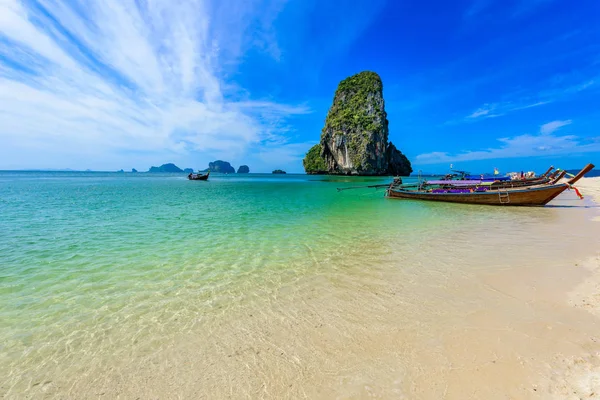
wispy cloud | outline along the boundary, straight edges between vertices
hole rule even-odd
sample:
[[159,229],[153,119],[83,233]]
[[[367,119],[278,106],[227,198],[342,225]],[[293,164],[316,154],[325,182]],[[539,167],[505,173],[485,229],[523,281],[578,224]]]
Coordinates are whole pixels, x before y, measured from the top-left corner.
[[552,135],[558,128],[570,124],[570,121],[554,121],[541,126],[541,134],[527,134],[497,139],[500,145],[497,147],[472,151],[465,151],[454,154],[443,152],[434,152],[418,155],[415,160],[415,164],[419,165],[438,164],[453,162],[508,158],[531,157],[555,155],[577,154],[595,152],[600,152],[600,141],[596,138],[584,138],[573,135]]
[[568,120],[560,121],[562,120],[557,120],[541,125],[540,129],[540,133],[547,135],[552,133],[562,127],[568,125],[572,123],[572,120]]
[[521,0],[517,2],[517,3],[513,12],[513,17],[517,18],[523,16],[532,12],[536,10],[541,7],[553,2],[554,0]]
[[500,115],[492,112],[497,108],[497,104],[484,104],[483,106],[476,110],[471,114],[466,117],[470,119],[483,118],[488,118],[498,116]]
[[536,101],[531,103],[518,103],[508,102],[488,104],[488,102],[470,114],[465,119],[466,121],[487,118],[493,118],[502,116],[515,111],[536,107],[549,103],[549,101]]
[[[556,0],[515,0],[512,6],[505,3],[507,2],[497,2],[510,13],[512,13],[512,18],[517,18],[530,13],[543,6]],[[485,12],[494,4],[495,0],[473,0],[467,8],[464,14],[465,19],[473,18]]]
[[[290,117],[311,112],[305,104],[282,104],[268,100],[255,99],[243,92],[231,100],[230,85],[225,79],[224,66],[235,64],[248,46],[256,46],[276,58],[280,55],[271,25],[284,1],[258,1],[250,3],[191,0],[174,5],[168,0],[142,1],[83,1],[40,0],[33,2],[0,0],[0,144],[6,148],[18,148],[20,159],[42,153],[89,159],[120,154],[126,159],[127,151],[176,156],[196,151],[239,152],[277,137]],[[246,42],[246,31],[251,28],[261,39],[259,44]]]
[[465,19],[473,18],[474,17],[482,12],[487,8],[493,3],[493,0],[473,0],[470,5],[466,10],[464,14]]
[[[505,101],[493,103],[486,103],[481,106],[464,118],[466,122],[482,119],[502,116],[513,112],[537,107],[561,100],[596,85],[596,79],[589,79],[582,82],[563,87],[556,88],[540,91],[530,96],[520,97],[513,101]],[[512,97],[510,94],[505,97]]]

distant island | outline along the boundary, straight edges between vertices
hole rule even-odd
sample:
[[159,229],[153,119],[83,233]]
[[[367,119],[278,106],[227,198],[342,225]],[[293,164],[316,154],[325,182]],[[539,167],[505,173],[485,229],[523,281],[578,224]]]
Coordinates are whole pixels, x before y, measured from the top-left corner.
[[149,170],[148,172],[151,173],[174,173],[193,172],[193,169],[187,167],[184,171],[172,163],[166,163],[168,164],[164,164],[159,167],[152,166]]
[[[220,173],[231,174],[236,173],[235,169],[229,162],[221,160],[217,160],[209,163],[209,168],[200,171],[205,172],[209,171],[215,173]],[[160,167],[153,166],[147,171],[150,173],[194,173],[194,170],[192,168],[188,168],[182,169],[172,163],[168,163],[160,166]],[[240,173],[249,173],[249,167],[246,165],[241,165],[237,172]],[[132,168],[132,172],[136,172],[138,171]]]
[[149,170],[148,172],[151,173],[181,173],[184,171],[172,163],[166,163],[168,164],[164,164],[159,167],[152,166]]
[[275,169],[277,170],[272,171],[272,174],[286,174],[286,172],[280,169]]
[[133,173],[137,173],[138,171],[134,168],[132,168],[131,172]]
[[[209,163],[209,167],[201,172],[207,172],[207,171],[219,173],[231,174],[236,173],[235,169],[229,162],[221,160],[217,160]],[[238,169],[237,173],[243,174],[244,173],[249,173],[249,167],[246,165],[241,165]]]
[[383,85],[380,77],[376,72],[364,71],[341,81],[335,93],[333,103],[327,114],[325,125],[322,130],[320,142],[311,148],[303,161],[306,174],[360,175],[364,176],[383,175],[397,175],[408,176],[412,171],[411,163],[404,154],[395,147],[393,143],[388,141],[388,123],[383,96]]
[[227,174],[231,173],[235,173],[235,168],[233,168],[229,162],[224,161],[220,160],[215,160],[217,161],[211,162],[209,164],[209,168],[202,171],[206,173],[209,169],[211,173],[212,172],[223,173]]

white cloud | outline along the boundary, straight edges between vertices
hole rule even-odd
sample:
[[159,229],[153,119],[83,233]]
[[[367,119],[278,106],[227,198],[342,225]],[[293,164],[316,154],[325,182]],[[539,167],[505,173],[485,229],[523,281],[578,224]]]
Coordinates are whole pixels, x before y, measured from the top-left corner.
[[[455,154],[451,154],[444,152],[434,152],[418,155],[415,159],[415,165],[439,164],[453,162],[508,158],[531,157],[554,155],[578,154],[596,152],[600,152],[600,141],[593,139],[584,139],[574,135],[566,135],[562,136],[552,135],[553,131],[536,135],[527,134],[498,139],[500,143],[499,147],[485,149],[472,151],[465,151]],[[553,121],[565,123],[565,121]]]
[[[304,105],[293,105],[252,99],[245,93],[243,101],[228,100],[232,83],[224,80],[223,66],[235,64],[248,44],[244,39],[250,26],[263,38],[260,45],[276,56],[277,44],[270,26],[282,4],[283,0],[260,3],[260,10],[272,10],[266,20],[258,10],[259,2],[248,3],[190,0],[173,5],[170,0],[75,1],[39,0],[39,7],[14,0],[0,1],[0,64],[0,147],[5,148],[0,167],[59,167],[64,166],[87,167],[106,163],[93,161],[103,158],[115,163],[149,162],[150,156],[159,164],[168,156],[185,158],[193,151],[238,154],[273,138],[286,142],[279,132],[285,132],[287,118],[311,111]],[[145,154],[134,161],[128,161],[129,152]],[[70,165],[75,163],[89,160],[87,165]]]
[[494,116],[495,115],[491,112],[496,108],[496,104],[484,104],[484,105],[475,111],[466,118],[468,118],[473,119],[482,117],[486,117],[486,118]]
[[540,133],[544,134],[545,135],[550,134],[562,127],[570,124],[573,122],[570,120],[566,120],[562,121],[560,120],[557,120],[541,125],[540,129]]
[[493,2],[493,0],[474,0],[466,10],[464,16],[467,19],[471,18],[479,14],[489,7]]
[[[467,116],[462,120],[449,121],[446,123],[455,123],[467,121],[472,121],[502,116],[513,112],[541,106],[567,98],[596,85],[596,79],[589,79],[582,82],[538,92],[531,95],[522,97],[509,101],[505,101],[493,103],[486,103]],[[513,95],[504,97],[515,97]]]
[[472,120],[484,118],[493,118],[502,116],[511,112],[536,107],[549,103],[549,101],[536,101],[534,102],[520,102],[516,103],[510,102],[497,103],[489,104],[487,103],[466,117],[466,120]]
[[520,17],[530,13],[538,9],[538,8],[548,4],[555,0],[522,0],[518,2],[513,14],[513,17]]

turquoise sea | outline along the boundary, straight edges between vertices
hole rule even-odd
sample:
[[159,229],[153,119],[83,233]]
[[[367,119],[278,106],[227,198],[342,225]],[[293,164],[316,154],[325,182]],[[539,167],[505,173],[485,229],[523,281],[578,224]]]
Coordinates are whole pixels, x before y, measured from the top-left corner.
[[[211,175],[208,182],[190,181],[178,174],[46,172],[0,172],[0,394],[10,398],[33,397],[84,398],[101,396],[131,398],[136,395],[169,398],[178,392],[184,397],[314,397],[343,386],[349,396],[363,393],[365,385],[391,392],[404,384],[388,376],[390,369],[405,377],[402,367],[415,360],[420,346],[437,344],[419,333],[424,323],[430,331],[443,322],[459,323],[462,310],[485,308],[485,301],[457,296],[483,273],[516,266],[559,265],[588,247],[592,239],[579,228],[589,222],[590,203],[579,201],[569,192],[549,208],[511,208],[441,204],[386,199],[382,189],[336,191],[338,187],[386,183],[390,178],[356,178],[295,175]],[[400,323],[406,340],[385,338],[390,328],[397,332]],[[395,359],[376,356],[394,353]]]

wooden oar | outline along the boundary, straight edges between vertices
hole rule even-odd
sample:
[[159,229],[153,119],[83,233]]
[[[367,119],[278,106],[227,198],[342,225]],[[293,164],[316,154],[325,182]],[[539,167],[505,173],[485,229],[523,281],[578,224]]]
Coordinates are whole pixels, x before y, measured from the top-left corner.
[[[355,189],[374,188],[385,187],[389,187],[392,185],[390,184],[379,184],[377,185],[361,186],[357,186],[342,188],[337,188],[338,191],[341,191]],[[394,186],[394,188],[400,188],[407,187],[418,186],[418,184],[406,184],[402,185]]]
[[355,189],[374,188],[384,187],[388,187],[391,185],[389,184],[379,184],[377,185],[361,186],[357,186],[342,188],[337,188],[338,191],[341,191]]
[[579,180],[586,174],[590,171],[595,167],[594,165],[590,163],[591,164],[586,165],[579,173],[568,181],[566,182],[571,185],[575,183]]

